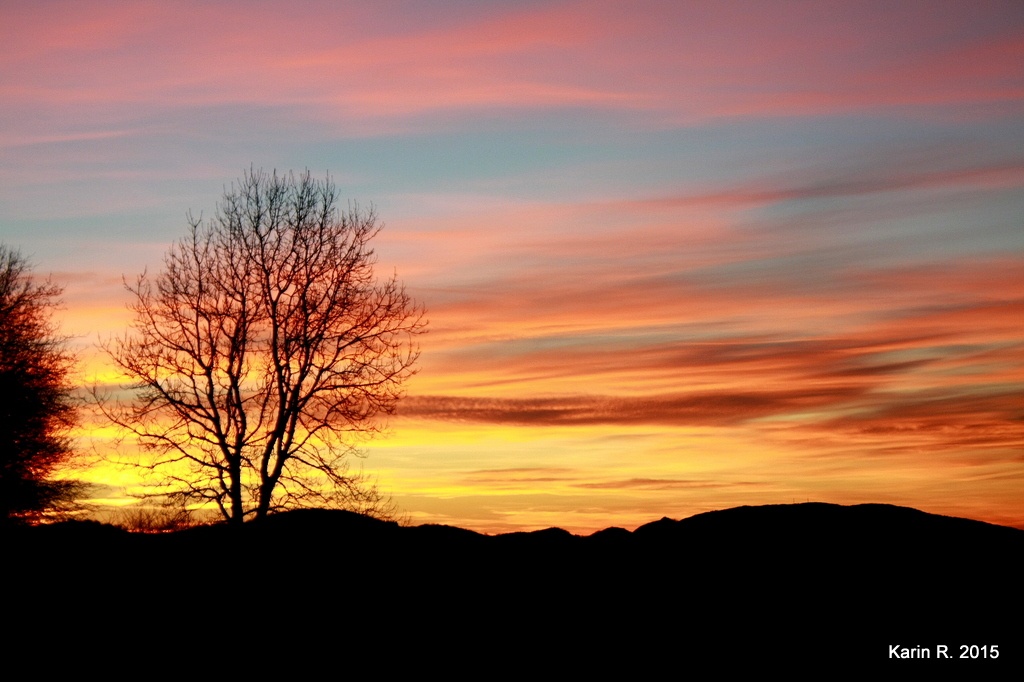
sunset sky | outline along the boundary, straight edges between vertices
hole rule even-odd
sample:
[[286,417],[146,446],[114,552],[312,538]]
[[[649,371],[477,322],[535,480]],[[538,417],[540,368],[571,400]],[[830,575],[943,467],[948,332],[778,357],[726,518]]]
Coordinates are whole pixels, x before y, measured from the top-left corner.
[[[559,526],[578,533],[742,505],[801,502],[889,503],[1024,528],[1024,8],[1020,0],[837,1],[423,2],[23,2],[0,0],[0,239],[66,288],[59,320],[81,355],[80,383],[117,381],[95,343],[125,329],[129,319],[122,279],[159,271],[167,248],[186,233],[186,211],[211,216],[225,188],[249,167],[331,174],[345,198],[376,209],[385,227],[376,240],[380,274],[396,273],[429,314],[420,363],[388,436],[366,445],[361,465],[416,523],[439,522],[490,532]],[[99,460],[74,475],[93,482],[97,504],[116,504],[142,484],[133,472]],[[84,418],[78,441],[90,457],[113,456],[109,431]]]

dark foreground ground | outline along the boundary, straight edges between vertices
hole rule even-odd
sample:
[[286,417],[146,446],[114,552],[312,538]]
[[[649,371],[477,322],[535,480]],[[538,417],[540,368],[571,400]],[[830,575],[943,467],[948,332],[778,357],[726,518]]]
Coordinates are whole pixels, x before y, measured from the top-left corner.
[[162,535],[129,534],[113,527],[79,523],[25,529],[6,538],[8,570],[25,589],[13,600],[36,628],[34,599],[52,609],[72,603],[78,621],[104,627],[196,633],[225,642],[243,638],[250,648],[281,646],[277,633],[339,647],[387,642],[393,664],[404,663],[412,650],[432,652],[420,662],[428,667],[445,660],[465,662],[489,652],[491,665],[513,666],[542,652],[553,661],[584,661],[592,668],[632,661],[638,670],[652,661],[709,670],[855,666],[866,662],[901,670],[937,666],[964,675],[1024,665],[1024,531],[888,505],[843,506],[813,503],[728,509],[677,521],[663,519],[630,531],[613,527],[583,538],[558,529],[490,536],[448,526],[402,527],[341,511],[305,510],[283,513],[237,530],[215,526]]

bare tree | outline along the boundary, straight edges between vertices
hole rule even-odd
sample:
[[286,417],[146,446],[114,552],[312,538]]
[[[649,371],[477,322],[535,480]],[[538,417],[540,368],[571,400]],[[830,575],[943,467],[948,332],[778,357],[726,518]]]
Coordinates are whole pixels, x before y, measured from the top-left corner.
[[226,194],[212,221],[189,218],[190,232],[166,254],[164,271],[153,279],[144,274],[126,288],[134,295],[132,331],[106,345],[107,352],[138,390],[131,404],[102,404],[107,416],[134,435],[154,457],[142,465],[165,474],[176,495],[190,502],[214,502],[230,524],[296,506],[327,505],[379,512],[382,501],[375,488],[349,473],[345,458],[360,438],[372,436],[382,427],[378,416],[392,413],[419,353],[413,338],[426,329],[423,314],[394,276],[381,282],[374,277],[375,255],[368,242],[380,231],[374,211],[338,210],[336,187],[330,179],[315,181],[308,174],[282,176],[251,170]]

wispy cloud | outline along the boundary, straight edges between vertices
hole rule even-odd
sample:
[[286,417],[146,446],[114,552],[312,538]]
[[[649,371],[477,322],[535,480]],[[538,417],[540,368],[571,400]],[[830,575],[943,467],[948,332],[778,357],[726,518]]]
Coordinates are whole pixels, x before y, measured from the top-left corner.
[[[534,7],[500,5],[478,12],[428,11],[414,3],[389,3],[375,9],[347,3],[293,7],[179,2],[133,5],[97,1],[17,8],[11,11],[0,54],[5,84],[0,90],[9,106],[77,106],[97,121],[141,117],[158,109],[225,105],[288,106],[320,119],[400,119],[437,111],[463,112],[491,108],[579,107],[655,112],[661,120],[818,114],[876,107],[915,107],[968,102],[980,106],[1024,100],[1024,84],[1014,64],[1023,47],[1018,25],[989,23],[954,3],[940,9],[855,2],[789,3],[783,8],[748,2],[723,2],[705,6],[656,1],[627,5],[616,2],[573,2]],[[993,2],[988,14],[1012,16],[1011,4]]]
[[566,425],[583,426],[599,424],[727,425],[798,409],[811,409],[834,404],[857,396],[861,391],[855,388],[832,388],[828,389],[786,392],[714,393],[678,396],[650,396],[642,398],[627,398],[600,396],[522,399],[481,399],[432,396],[412,396],[404,402],[400,412],[402,416],[460,421],[479,421],[500,424],[535,425]]
[[697,489],[757,486],[757,482],[744,482],[728,483],[719,481],[637,478],[623,480],[616,480],[591,483],[582,483],[577,486],[584,489],[602,490],[666,490]]

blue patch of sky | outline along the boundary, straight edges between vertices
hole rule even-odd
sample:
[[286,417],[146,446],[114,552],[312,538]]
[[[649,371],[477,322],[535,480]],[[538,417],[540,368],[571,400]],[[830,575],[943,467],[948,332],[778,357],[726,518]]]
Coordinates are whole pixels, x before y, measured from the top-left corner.
[[[107,239],[136,238],[163,242],[183,234],[185,211],[212,213],[224,187],[249,167],[311,169],[317,176],[331,170],[345,198],[378,205],[385,220],[420,215],[426,210],[421,195],[444,193],[489,196],[512,201],[573,202],[720,191],[757,182],[782,188],[814,178],[872,177],[872,174],[1021,162],[1024,133],[1018,114],[986,121],[869,116],[782,117],[765,120],[729,119],[671,128],[657,125],[653,113],[563,108],[460,113],[438,131],[348,137],[323,122],[296,115],[294,107],[248,107],[239,105],[164,111],[124,125],[135,132],[119,137],[8,146],[0,162],[0,174],[8,180],[0,193],[0,238],[16,242],[50,238],[55,233]],[[960,198],[945,190],[935,195],[937,208],[875,220],[871,210],[893,199],[846,197],[783,202],[756,212],[754,223],[799,223],[815,212],[823,225],[829,211],[844,230],[852,219],[862,234],[940,235],[930,249],[990,251],[1022,248],[1019,221],[1024,201],[1018,187]]]
[[392,195],[448,192],[507,197],[514,200],[559,201],[655,197],[666,193],[696,191],[752,180],[783,181],[794,171],[828,173],[827,169],[847,170],[851,157],[868,156],[858,163],[869,174],[876,163],[884,170],[899,169],[901,159],[893,146],[941,157],[967,158],[969,165],[1004,159],[1008,137],[973,125],[966,143],[960,125],[922,125],[920,121],[810,118],[749,122],[728,122],[671,129],[614,129],[600,119],[576,114],[560,119],[549,112],[542,122],[532,115],[506,121],[507,126],[375,137],[342,138],[306,144],[310,165],[353,174],[352,190],[382,203]]

